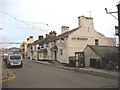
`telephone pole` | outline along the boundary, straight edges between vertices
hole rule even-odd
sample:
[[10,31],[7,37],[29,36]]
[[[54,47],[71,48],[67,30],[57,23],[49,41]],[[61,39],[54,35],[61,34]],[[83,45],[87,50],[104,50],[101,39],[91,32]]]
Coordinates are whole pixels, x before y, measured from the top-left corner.
[[120,1],[119,1],[117,6],[118,12],[118,30],[119,42],[119,48],[118,51],[119,49],[118,54],[118,67],[119,65],[118,71],[120,71]]
[[[118,26],[115,26],[115,28],[117,31],[116,35],[117,35],[119,40],[118,41],[118,45],[119,43],[118,48],[118,71],[120,71],[120,2],[119,0],[118,5],[115,6],[117,6],[117,10],[119,11],[115,12],[108,12],[107,8],[105,8],[106,12],[106,14],[111,14],[114,18],[118,20]],[[112,14],[114,13],[118,13],[118,18],[117,18]]]

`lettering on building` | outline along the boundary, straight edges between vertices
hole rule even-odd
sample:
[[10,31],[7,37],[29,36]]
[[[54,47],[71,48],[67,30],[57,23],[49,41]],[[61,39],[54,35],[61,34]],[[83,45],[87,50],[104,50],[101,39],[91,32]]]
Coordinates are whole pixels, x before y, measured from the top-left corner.
[[88,38],[84,38],[76,37],[72,37],[72,40],[88,40]]

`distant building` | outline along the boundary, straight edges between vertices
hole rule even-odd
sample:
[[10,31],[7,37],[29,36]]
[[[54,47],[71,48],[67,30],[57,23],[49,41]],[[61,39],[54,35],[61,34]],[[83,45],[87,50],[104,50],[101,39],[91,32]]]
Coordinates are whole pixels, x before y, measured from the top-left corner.
[[28,53],[27,48],[28,44],[35,42],[34,41],[33,36],[29,36],[29,38],[27,38],[27,41],[22,43],[20,50],[23,57],[24,58],[26,58],[27,59],[29,51]]
[[55,39],[56,41],[56,36],[57,38],[56,33],[55,31],[51,31],[48,35],[47,33],[45,38],[42,38],[44,37],[40,35],[39,37],[38,35],[38,40],[34,41],[31,45],[30,43],[27,48],[28,48],[29,52],[29,53],[28,56],[29,54],[29,59],[36,60],[53,60],[55,59],[51,56],[53,56],[53,52],[51,52],[51,47],[53,46],[54,42]]
[[9,48],[9,53],[16,54],[20,53],[20,48],[12,47],[13,48]]
[[33,43],[29,43],[27,47],[27,50],[28,54],[27,58],[33,60],[37,60],[38,58],[37,59],[38,55],[37,57],[38,45],[38,40],[34,41]]

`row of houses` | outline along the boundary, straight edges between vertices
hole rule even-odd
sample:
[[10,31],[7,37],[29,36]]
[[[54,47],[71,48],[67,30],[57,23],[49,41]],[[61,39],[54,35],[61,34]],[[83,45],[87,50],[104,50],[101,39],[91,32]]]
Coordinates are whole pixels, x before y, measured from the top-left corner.
[[[118,52],[116,45],[116,40],[113,38],[104,36],[104,35],[96,31],[94,28],[93,18],[90,17],[80,16],[78,18],[78,27],[71,30],[70,31],[68,26],[62,26],[61,29],[62,34],[58,35],[57,34],[55,31],[52,31],[44,37],[42,35],[38,36],[38,39],[34,41],[33,36],[31,36],[28,38],[26,39],[28,40],[21,45],[21,51],[24,58],[32,60],[52,60],[57,61],[64,64],[68,65],[72,64],[70,65],[81,67],[89,67],[91,66],[96,67],[97,61],[99,61],[98,65],[97,66],[101,65],[101,64],[105,66],[107,63],[106,59],[114,59],[115,64],[117,60],[116,56]],[[112,54],[114,53],[115,55]],[[109,58],[106,58],[107,57]]]

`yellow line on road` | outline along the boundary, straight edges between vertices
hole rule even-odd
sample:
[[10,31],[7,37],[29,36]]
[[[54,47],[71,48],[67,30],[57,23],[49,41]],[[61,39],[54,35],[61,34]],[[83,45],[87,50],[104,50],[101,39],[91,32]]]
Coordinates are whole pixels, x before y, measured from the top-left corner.
[[7,68],[7,72],[5,77],[7,78],[3,80],[0,80],[0,83],[3,82],[11,80],[15,78],[16,78],[16,77],[12,70],[8,69]]

